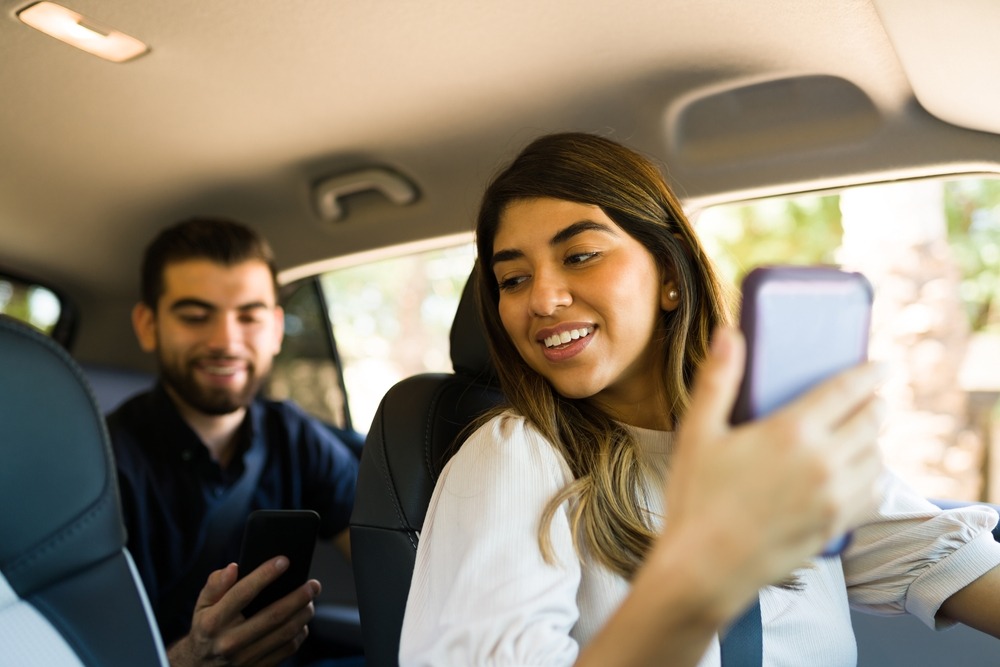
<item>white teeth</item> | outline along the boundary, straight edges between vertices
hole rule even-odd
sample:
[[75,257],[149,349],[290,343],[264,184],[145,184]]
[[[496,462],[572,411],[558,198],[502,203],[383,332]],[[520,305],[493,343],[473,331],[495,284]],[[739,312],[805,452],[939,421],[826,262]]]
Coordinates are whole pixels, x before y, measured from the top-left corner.
[[547,348],[553,347],[590,335],[592,328],[585,328],[583,329],[575,329],[555,334],[544,339],[544,343]]

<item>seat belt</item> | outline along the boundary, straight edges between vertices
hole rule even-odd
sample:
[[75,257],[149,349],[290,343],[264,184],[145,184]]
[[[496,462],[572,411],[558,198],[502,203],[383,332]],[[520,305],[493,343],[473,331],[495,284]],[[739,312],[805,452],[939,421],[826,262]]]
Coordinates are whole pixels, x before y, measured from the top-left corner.
[[253,492],[258,484],[266,456],[266,446],[262,438],[256,438],[244,456],[244,473],[228,491],[225,497],[211,509],[204,523],[197,554],[182,579],[163,600],[159,606],[163,617],[168,618],[184,615],[189,626],[192,609],[185,608],[189,600],[197,598],[197,593],[206,585],[205,573],[219,568],[222,555],[237,531],[243,529]]
[[760,602],[757,596],[751,605],[730,627],[721,640],[721,667],[762,667],[762,626]]

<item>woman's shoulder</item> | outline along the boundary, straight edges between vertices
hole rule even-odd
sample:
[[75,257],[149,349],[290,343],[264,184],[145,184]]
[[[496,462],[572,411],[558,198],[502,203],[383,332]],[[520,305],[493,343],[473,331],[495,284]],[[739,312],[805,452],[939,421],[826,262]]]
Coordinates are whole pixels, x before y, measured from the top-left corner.
[[475,452],[480,456],[500,456],[504,458],[520,455],[545,459],[561,458],[556,449],[534,424],[524,417],[510,410],[506,410],[493,416],[478,426],[466,440],[459,449],[459,454]]
[[460,478],[503,477],[520,477],[526,479],[544,477],[561,486],[572,479],[568,466],[553,444],[527,419],[511,411],[506,411],[492,417],[482,424],[468,437],[448,463],[445,470],[453,476],[461,470]]

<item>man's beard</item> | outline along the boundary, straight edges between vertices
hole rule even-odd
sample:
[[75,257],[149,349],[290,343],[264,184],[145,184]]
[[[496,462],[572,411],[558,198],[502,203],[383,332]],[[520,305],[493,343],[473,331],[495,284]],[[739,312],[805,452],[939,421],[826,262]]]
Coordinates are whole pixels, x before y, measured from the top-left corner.
[[257,376],[255,367],[251,365],[247,368],[247,380],[242,390],[236,391],[220,388],[206,388],[196,381],[192,363],[185,367],[170,365],[161,355],[158,359],[161,379],[167,385],[189,406],[206,415],[219,416],[229,414],[249,406],[260,388],[264,378]]

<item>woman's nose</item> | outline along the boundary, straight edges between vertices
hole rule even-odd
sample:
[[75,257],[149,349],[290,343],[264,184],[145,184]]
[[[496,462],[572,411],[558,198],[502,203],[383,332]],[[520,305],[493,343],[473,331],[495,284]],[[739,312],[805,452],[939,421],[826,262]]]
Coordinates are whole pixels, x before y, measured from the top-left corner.
[[572,301],[571,291],[566,281],[556,272],[536,272],[531,285],[530,299],[529,306],[533,315],[541,317],[551,316],[560,308],[568,306]]

